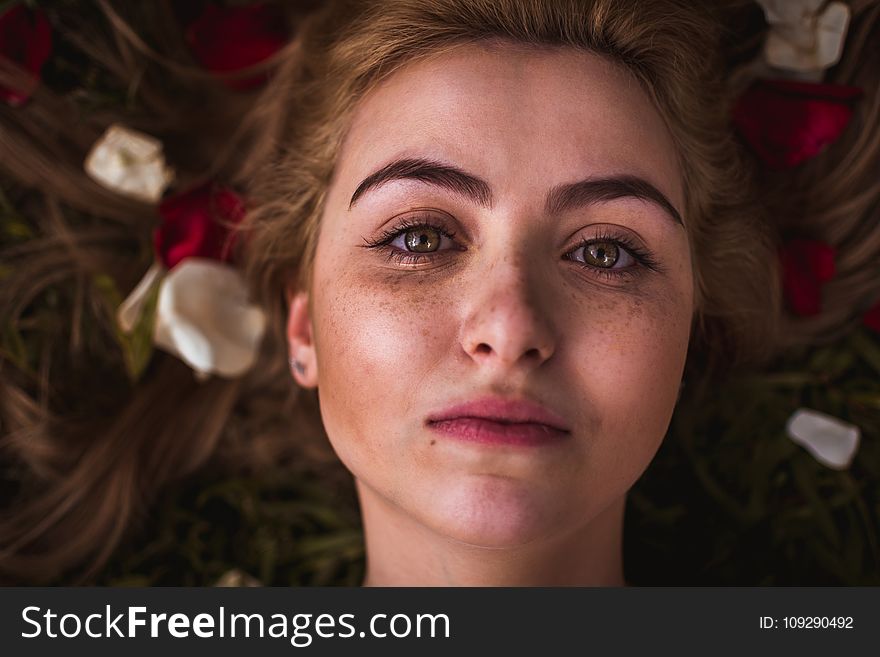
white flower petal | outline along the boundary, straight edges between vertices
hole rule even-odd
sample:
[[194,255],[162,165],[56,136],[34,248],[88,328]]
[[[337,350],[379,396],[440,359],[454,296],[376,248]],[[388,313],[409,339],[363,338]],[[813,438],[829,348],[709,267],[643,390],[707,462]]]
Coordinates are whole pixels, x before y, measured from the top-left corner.
[[197,328],[177,317],[169,319],[166,314],[161,322],[157,322],[155,341],[158,346],[181,358],[195,370],[202,373],[207,373],[211,371],[213,363],[213,349],[207,337]]
[[199,373],[234,377],[242,374],[252,366],[256,359],[267,320],[259,308],[249,303],[245,285],[239,272],[231,267],[213,260],[198,258],[187,258],[170,270],[163,282],[159,294],[155,340],[157,346],[181,358]]
[[248,574],[236,568],[226,571],[214,584],[215,587],[262,587],[263,585],[260,581]]
[[757,0],[758,4],[763,8],[767,22],[772,25],[781,24],[794,24],[808,21],[819,9],[826,0]]
[[174,177],[173,171],[166,166],[161,142],[153,137],[130,129],[115,123],[109,127],[93,146],[85,161],[85,169],[89,176],[106,187],[121,194],[147,202],[154,203],[160,199],[165,189]]
[[839,62],[846,36],[850,17],[850,8],[842,2],[831,2],[819,16],[812,16],[793,22],[772,23],[764,47],[765,58],[770,65],[777,68],[802,73],[819,73]]
[[832,416],[808,409],[798,409],[788,420],[786,427],[789,437],[796,443],[804,447],[822,464],[834,469],[846,469],[852,461],[857,450],[860,439],[860,429],[854,425],[846,423]]
[[119,307],[117,314],[117,322],[121,329],[127,333],[132,331],[140,318],[146,301],[151,290],[158,280],[166,271],[161,263],[155,262],[147,271],[141,280]]

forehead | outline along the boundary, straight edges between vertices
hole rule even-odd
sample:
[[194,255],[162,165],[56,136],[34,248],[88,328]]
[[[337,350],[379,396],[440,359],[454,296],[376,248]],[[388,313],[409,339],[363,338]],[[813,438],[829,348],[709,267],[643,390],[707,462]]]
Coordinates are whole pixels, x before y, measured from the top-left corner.
[[537,47],[495,42],[469,44],[404,66],[365,96],[357,107],[337,161],[337,175],[349,185],[400,155],[430,157],[456,164],[485,178],[500,193],[544,193],[549,186],[593,175],[637,174],[657,186],[679,208],[683,208],[683,193],[674,144],[663,121],[642,87],[624,68],[598,55],[568,47]]

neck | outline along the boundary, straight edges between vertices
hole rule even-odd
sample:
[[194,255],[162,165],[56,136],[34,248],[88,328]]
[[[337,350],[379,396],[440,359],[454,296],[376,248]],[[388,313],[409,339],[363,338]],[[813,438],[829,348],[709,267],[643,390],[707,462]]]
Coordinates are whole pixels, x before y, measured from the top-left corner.
[[567,534],[513,548],[488,548],[465,544],[434,532],[357,480],[364,525],[367,555],[367,570],[363,586],[623,586],[622,541],[625,495],[616,501],[585,526]]

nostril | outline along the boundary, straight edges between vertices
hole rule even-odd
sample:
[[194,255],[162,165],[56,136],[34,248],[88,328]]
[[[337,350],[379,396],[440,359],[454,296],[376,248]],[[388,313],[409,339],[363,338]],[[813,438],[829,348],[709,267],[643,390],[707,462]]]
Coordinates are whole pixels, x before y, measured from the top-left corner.
[[484,343],[480,343],[476,348],[475,352],[479,354],[488,354],[492,352],[492,348],[488,344]]
[[531,348],[526,352],[525,357],[533,359],[542,357],[538,348]]

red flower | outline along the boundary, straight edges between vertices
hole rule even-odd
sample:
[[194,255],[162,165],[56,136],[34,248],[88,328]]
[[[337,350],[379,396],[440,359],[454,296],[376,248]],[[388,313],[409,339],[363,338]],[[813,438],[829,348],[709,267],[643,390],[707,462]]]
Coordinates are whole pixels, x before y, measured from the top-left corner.
[[[236,7],[221,7],[210,3],[205,9],[186,29],[186,41],[199,63],[213,73],[228,73],[252,66],[268,58],[284,46],[288,39],[283,18],[275,6],[264,4]],[[258,86],[266,80],[266,74],[243,78],[225,78],[222,82],[232,89],[245,90]]]
[[158,208],[163,221],[154,233],[154,250],[165,266],[170,269],[186,257],[204,257],[227,262],[231,260],[234,238],[233,229],[243,218],[245,210],[242,200],[229,189],[210,184],[206,184],[165,199]]
[[0,57],[7,59],[33,76],[33,83],[24,89],[12,89],[0,85],[0,98],[12,106],[19,106],[29,98],[40,79],[41,69],[51,53],[51,27],[44,13],[38,10],[32,11],[21,5],[15,5],[0,16]]
[[862,95],[862,90],[856,87],[785,80],[762,80],[754,85],[740,97],[733,109],[733,121],[752,148],[771,168],[781,169],[795,166],[819,153],[823,148],[836,140],[847,126],[852,116],[852,101]]
[[788,307],[795,313],[802,316],[818,315],[821,310],[821,286],[835,276],[835,263],[836,249],[822,242],[813,240],[797,239],[789,242],[779,251],[782,267],[782,282]]
[[877,332],[880,333],[880,301],[879,301],[865,313],[862,318],[863,324]]

